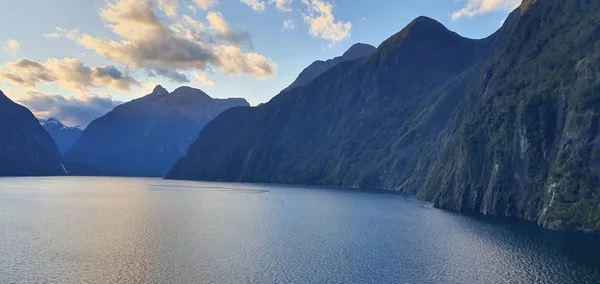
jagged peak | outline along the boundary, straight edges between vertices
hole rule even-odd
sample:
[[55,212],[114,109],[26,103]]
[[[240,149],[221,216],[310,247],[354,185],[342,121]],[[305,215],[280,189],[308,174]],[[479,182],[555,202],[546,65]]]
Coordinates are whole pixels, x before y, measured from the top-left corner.
[[157,85],[153,90],[151,94],[156,95],[162,95],[169,94],[169,93],[165,88],[160,85]]
[[57,119],[53,117],[49,117],[49,118],[41,120],[42,122],[43,120],[44,124],[51,124],[62,125],[62,123]]

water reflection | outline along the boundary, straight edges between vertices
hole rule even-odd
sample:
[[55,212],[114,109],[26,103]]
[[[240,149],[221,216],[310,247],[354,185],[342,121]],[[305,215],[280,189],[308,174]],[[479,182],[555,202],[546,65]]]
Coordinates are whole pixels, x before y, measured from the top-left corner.
[[434,209],[430,205],[400,195],[304,187],[164,181],[156,179],[105,178],[0,178],[0,283],[58,282],[63,283],[117,283],[121,282],[168,283],[332,283],[600,283],[600,243],[598,237],[549,232],[538,228],[530,223],[460,215]]

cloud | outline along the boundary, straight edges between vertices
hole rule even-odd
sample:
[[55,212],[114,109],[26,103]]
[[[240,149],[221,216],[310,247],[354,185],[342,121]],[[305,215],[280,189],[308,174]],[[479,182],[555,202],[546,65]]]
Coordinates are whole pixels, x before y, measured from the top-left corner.
[[62,88],[85,92],[91,87],[100,88],[107,88],[119,91],[129,91],[135,86],[140,86],[139,82],[132,77],[124,73],[114,66],[103,66],[91,68],[83,64],[74,58],[65,58],[60,60],[52,57],[45,62],[38,62],[34,60],[25,58],[21,58],[13,62],[9,62],[0,66],[0,77],[10,82],[15,85],[31,89],[35,88],[38,83],[56,83]]
[[193,13],[194,14],[198,13],[197,12],[197,10],[196,6],[191,5],[187,5],[187,9]]
[[295,29],[295,24],[293,20],[292,19],[288,19],[283,22],[283,26],[282,31],[284,30],[288,30]]
[[255,53],[248,53],[244,54],[238,47],[229,45],[231,46],[217,46],[214,51],[218,60],[217,64],[222,72],[229,75],[242,74],[242,73],[249,74],[253,74],[254,77],[262,78],[271,76],[277,72],[275,64],[265,59],[262,55]]
[[250,43],[250,37],[248,33],[244,32],[233,32],[229,27],[223,18],[221,13],[209,12],[206,17],[210,27],[216,31],[219,39],[235,44]]
[[336,21],[333,12],[333,5],[323,0],[301,0],[307,7],[309,13],[303,16],[304,20],[309,26],[309,34],[314,37],[330,41],[330,45],[332,45],[350,37],[350,31],[353,25],[349,22]]
[[190,81],[186,75],[175,70],[164,68],[155,68],[154,69],[150,69],[147,73],[149,77],[154,77],[161,76],[169,79],[174,82],[181,83],[185,83],[190,82]]
[[467,0],[466,5],[461,9],[457,11],[453,12],[451,16],[453,20],[457,20],[464,17],[469,17],[469,18],[499,10],[509,11],[518,7],[523,0]]
[[168,17],[172,18],[177,16],[177,11],[179,4],[179,0],[157,0],[157,3],[159,7]]
[[217,31],[218,33],[222,35],[231,33],[231,32],[227,24],[222,17],[221,13],[209,12],[207,15],[206,19],[207,19],[211,27]]
[[243,3],[249,6],[252,10],[256,11],[261,12],[265,10],[265,3],[264,1],[256,0],[239,0]]
[[56,27],[55,28],[55,32],[50,33],[46,33],[42,34],[45,38],[54,39],[59,39],[64,36],[68,36],[69,32],[68,30],[62,28]]
[[[161,22],[154,12],[154,5],[152,1],[146,0],[121,0],[110,4],[100,14],[103,20],[107,22],[108,26],[122,40],[105,40],[86,34],[71,32],[68,37],[84,47],[114,62],[125,65],[132,70],[144,69],[149,72],[159,74],[162,69],[170,69],[174,72],[180,73],[185,71],[208,70],[212,66],[230,75],[244,74],[258,78],[270,77],[276,74],[275,64],[269,59],[262,55],[255,53],[244,53],[236,46],[230,46],[250,41],[248,33],[231,31],[220,14],[209,13],[209,19],[210,29],[190,17],[183,17],[170,26]],[[255,64],[253,65],[231,67],[233,63],[238,64]],[[223,52],[223,50],[236,50],[236,52]]]
[[283,12],[290,12],[292,11],[291,4],[293,0],[269,0],[265,1],[259,0],[241,0],[239,1],[247,5],[253,10],[259,12],[263,12],[265,9],[267,3],[270,4],[275,4],[276,7],[278,11]]
[[51,39],[59,39],[60,37],[61,36],[57,33],[46,33],[42,35],[45,37]]
[[206,10],[218,4],[219,2],[219,0],[193,0],[194,2],[200,9],[205,10]]
[[291,6],[292,0],[270,0],[269,3],[275,3],[277,10],[283,12],[291,12],[292,10]]
[[212,87],[215,85],[213,81],[209,79],[205,73],[201,73],[195,72],[192,74],[196,82],[200,84],[200,85]]
[[4,49],[14,55],[16,55],[17,51],[20,49],[20,45],[19,42],[13,39],[9,39],[6,43],[4,47]]
[[24,95],[16,97],[15,101],[25,106],[33,112],[36,117],[44,119],[55,117],[67,126],[80,126],[85,127],[93,120],[109,112],[116,106],[123,102],[113,100],[110,96],[100,95],[87,95],[73,96],[47,95],[37,92],[29,92]]

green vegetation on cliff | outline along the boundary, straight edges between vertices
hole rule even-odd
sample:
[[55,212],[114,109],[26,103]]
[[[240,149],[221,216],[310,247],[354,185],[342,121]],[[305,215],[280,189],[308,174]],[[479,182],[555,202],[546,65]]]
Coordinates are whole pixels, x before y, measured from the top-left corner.
[[366,58],[340,64],[318,77],[309,84],[280,94],[268,103],[255,108],[237,108],[226,111],[205,127],[199,138],[166,178],[233,181],[320,184],[371,189],[390,189],[415,194],[445,209],[535,220],[541,225],[553,229],[600,231],[600,136],[599,110],[600,103],[600,2],[585,0],[527,0],[509,18],[498,32],[486,39],[474,40],[463,38],[430,19],[421,17],[380,45],[374,54]]

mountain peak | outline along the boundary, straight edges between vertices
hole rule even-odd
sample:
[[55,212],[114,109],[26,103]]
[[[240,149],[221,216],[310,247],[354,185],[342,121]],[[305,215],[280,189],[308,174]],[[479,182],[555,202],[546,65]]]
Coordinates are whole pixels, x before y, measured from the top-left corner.
[[53,117],[49,117],[51,118],[44,119],[40,119],[40,120],[44,125],[49,124],[57,125],[62,126],[64,125],[57,119]]
[[157,85],[153,90],[151,94],[156,95],[162,95],[169,94],[169,92],[164,88],[160,85]]
[[322,74],[331,68],[343,62],[354,60],[368,56],[374,53],[377,49],[370,45],[362,43],[357,43],[352,46],[341,56],[336,57],[325,61],[316,61],[302,71],[293,83],[284,90],[285,91],[292,89],[296,87],[304,86],[308,84]]
[[198,96],[207,98],[211,98],[210,96],[201,90],[187,86],[183,86],[174,90],[172,93],[173,96]]
[[381,44],[378,49],[381,51],[390,50],[404,43],[409,40],[423,43],[425,45],[429,44],[430,46],[434,47],[439,43],[441,39],[447,38],[447,36],[453,36],[458,38],[462,38],[461,36],[449,30],[441,23],[431,18],[424,16],[419,16],[408,24],[408,25],[399,32],[392,36]]
[[449,30],[441,23],[434,19],[424,16],[419,16],[410,23],[404,30],[408,31],[411,33],[430,33],[449,32]]
[[359,58],[363,57],[367,54],[369,54],[373,53],[376,49],[377,48],[373,46],[368,44],[361,43],[357,43],[353,45],[341,56],[346,60],[350,60]]

